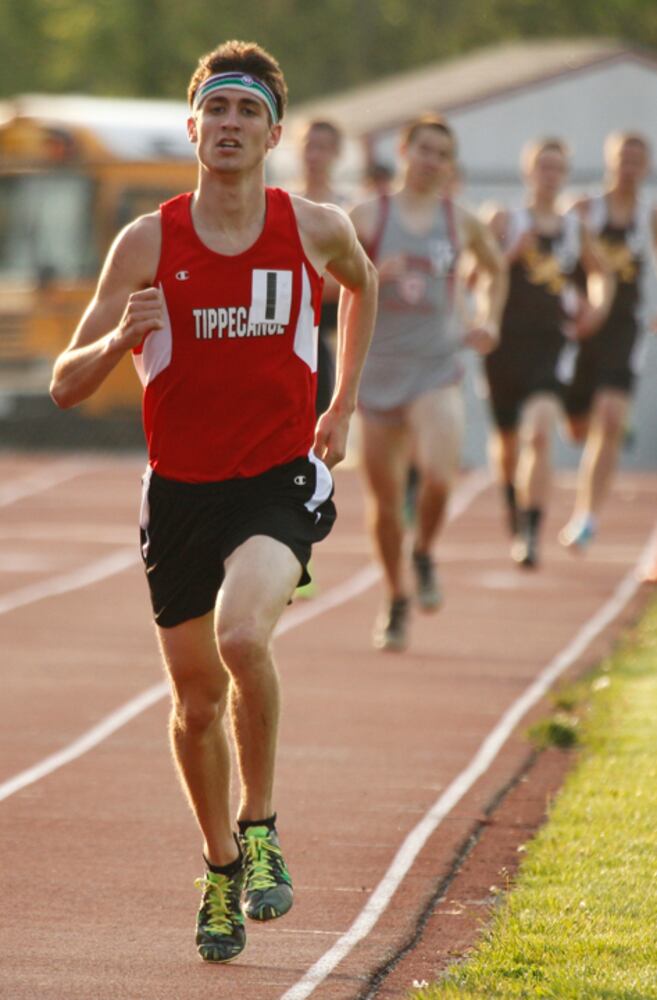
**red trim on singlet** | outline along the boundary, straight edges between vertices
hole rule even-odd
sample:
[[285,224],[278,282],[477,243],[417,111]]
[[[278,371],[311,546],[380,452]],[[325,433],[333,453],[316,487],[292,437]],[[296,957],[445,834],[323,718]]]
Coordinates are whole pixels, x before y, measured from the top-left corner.
[[442,200],[442,206],[447,226],[448,233],[454,252],[454,263],[447,275],[447,285],[450,304],[453,304],[455,296],[456,286],[457,263],[460,250],[460,240],[459,242],[454,209],[454,204],[451,198],[445,196]]
[[372,263],[376,263],[384,231],[389,217],[391,202],[391,195],[383,193],[378,200],[378,210],[377,227],[372,238],[364,247]]

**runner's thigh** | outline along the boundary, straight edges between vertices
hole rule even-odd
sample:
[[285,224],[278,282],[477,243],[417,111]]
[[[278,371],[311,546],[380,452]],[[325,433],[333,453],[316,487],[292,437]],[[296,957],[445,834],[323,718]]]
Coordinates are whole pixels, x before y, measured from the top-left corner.
[[362,415],[361,428],[361,445],[364,470],[372,490],[380,500],[396,503],[403,497],[408,470],[410,437],[408,427],[403,423],[398,421],[394,422]]
[[299,582],[301,567],[298,559],[287,545],[271,537],[263,535],[253,535],[235,549],[225,561],[225,578],[220,592],[217,613],[217,627],[220,636],[229,628],[246,626],[260,640],[267,642]]
[[413,434],[415,459],[421,473],[437,481],[450,483],[458,471],[464,430],[464,406],[461,386],[448,386],[432,390],[417,398],[409,407],[409,420]]

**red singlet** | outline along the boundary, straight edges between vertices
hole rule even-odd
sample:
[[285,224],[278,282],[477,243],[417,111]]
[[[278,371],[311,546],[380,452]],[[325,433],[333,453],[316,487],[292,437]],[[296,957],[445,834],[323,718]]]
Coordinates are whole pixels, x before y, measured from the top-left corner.
[[133,357],[144,388],[143,415],[150,465],[163,477],[190,482],[216,481],[256,475],[309,452],[314,438],[317,353],[317,330],[323,282],[304,253],[290,197],[280,189],[266,188],[266,221],[261,235],[247,251],[231,257],[209,250],[196,234],[191,217],[192,193],[181,195],[161,205],[162,251],[155,281],[165,298],[165,329],[150,334]]

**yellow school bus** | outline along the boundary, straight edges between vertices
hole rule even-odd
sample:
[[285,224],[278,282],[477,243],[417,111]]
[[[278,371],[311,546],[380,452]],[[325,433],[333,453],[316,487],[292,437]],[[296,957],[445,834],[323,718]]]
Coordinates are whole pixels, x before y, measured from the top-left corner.
[[[131,220],[179,192],[194,188],[197,165],[186,132],[187,107],[185,103],[46,95],[21,97],[0,103],[0,392],[46,392],[53,359],[65,347],[94,289],[99,268],[116,233]],[[100,390],[84,405],[88,415],[115,412],[139,406],[140,387],[129,359],[124,359]]]

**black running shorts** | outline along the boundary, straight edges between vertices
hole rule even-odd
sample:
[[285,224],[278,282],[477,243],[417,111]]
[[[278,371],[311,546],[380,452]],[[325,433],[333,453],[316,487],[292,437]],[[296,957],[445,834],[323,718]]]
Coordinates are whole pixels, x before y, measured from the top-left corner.
[[327,467],[313,456],[299,458],[254,477],[206,483],[189,483],[166,479],[149,469],[144,477],[140,523],[142,552],[155,620],[162,627],[168,628],[212,611],[224,577],[224,562],[236,548],[254,535],[270,536],[288,546],[300,562],[300,585],[311,581],[307,568],[312,545],[328,535],[336,517],[333,501],[333,482]]
[[605,330],[582,343],[578,356],[574,378],[568,390],[565,401],[566,412],[572,417],[585,416],[591,411],[596,393],[601,390],[612,389],[628,394],[632,392],[636,379],[634,350],[636,342],[636,328],[631,327],[613,340]]
[[556,361],[552,359],[546,364],[532,364],[532,359],[520,354],[512,358],[507,351],[504,355],[495,351],[484,358],[484,365],[488,386],[491,415],[495,425],[500,431],[511,431],[517,428],[523,406],[532,397],[539,394],[550,394],[563,401],[565,388],[556,374]]

